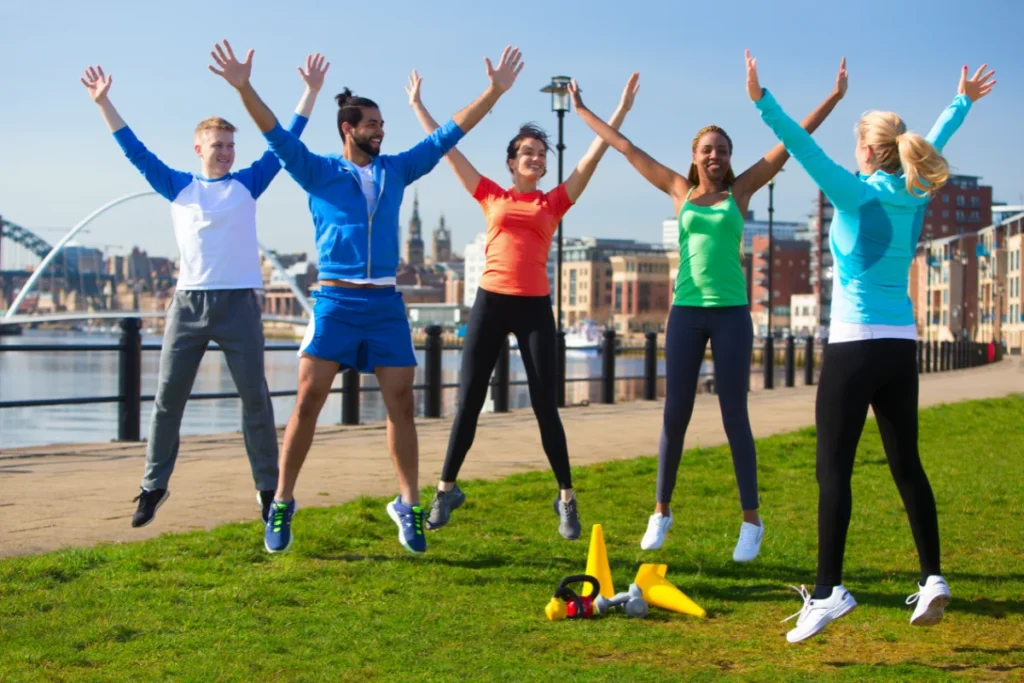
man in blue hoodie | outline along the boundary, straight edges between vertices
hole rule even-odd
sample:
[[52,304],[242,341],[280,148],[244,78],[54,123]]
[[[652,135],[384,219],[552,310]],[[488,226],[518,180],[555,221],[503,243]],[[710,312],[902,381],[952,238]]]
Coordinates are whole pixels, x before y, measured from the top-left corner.
[[252,50],[240,63],[225,40],[212,55],[217,66],[209,68],[237,89],[246,108],[286,170],[307,193],[316,234],[320,279],[313,316],[300,349],[299,382],[296,405],[285,432],[278,486],[264,536],[268,552],[284,552],[292,543],[291,520],[296,508],[292,490],[313,439],[317,419],[339,369],[352,368],[376,375],[387,412],[387,439],[398,477],[400,495],[386,507],[399,529],[399,542],[412,553],[424,553],[423,514],[418,497],[418,452],[413,391],[416,360],[402,296],[394,287],[399,256],[399,212],[405,188],[430,171],[486,114],[512,85],[522,68],[519,50],[506,47],[496,68],[485,58],[489,85],[483,94],[417,145],[397,155],[379,155],[384,134],[382,113],[372,100],[353,96],[347,89],[338,97],[338,126],[344,153],[322,156],[311,153],[298,138],[281,127],[272,111],[262,102],[250,83]]

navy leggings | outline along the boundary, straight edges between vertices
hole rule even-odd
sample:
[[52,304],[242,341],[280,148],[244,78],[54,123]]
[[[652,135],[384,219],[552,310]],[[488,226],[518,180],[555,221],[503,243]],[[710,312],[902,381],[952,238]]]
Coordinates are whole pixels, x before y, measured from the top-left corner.
[[731,450],[742,510],[758,509],[756,453],[747,410],[747,400],[753,341],[752,322],[748,306],[708,307],[673,306],[669,316],[666,335],[666,382],[667,390],[659,455],[657,486],[657,502],[670,504],[682,453],[685,433],[692,415],[699,376],[707,344],[710,339],[714,363],[714,376],[725,430]]

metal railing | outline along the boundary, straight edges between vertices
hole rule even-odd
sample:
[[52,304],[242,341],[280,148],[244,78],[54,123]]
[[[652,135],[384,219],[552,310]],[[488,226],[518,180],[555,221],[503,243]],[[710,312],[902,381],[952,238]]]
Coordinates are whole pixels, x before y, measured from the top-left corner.
[[[142,394],[142,352],[161,350],[162,344],[143,344],[140,317],[127,317],[120,320],[121,335],[118,344],[0,344],[0,352],[63,352],[86,351],[117,352],[119,356],[117,395],[0,401],[0,409],[108,403],[118,403],[118,441],[139,441],[141,433],[142,403],[153,401],[155,396]],[[557,400],[559,407],[565,407],[565,385],[580,382],[600,382],[600,403],[614,404],[616,381],[643,381],[643,400],[657,400],[657,383],[666,377],[657,373],[659,349],[655,332],[645,334],[643,375],[616,376],[617,336],[615,330],[605,330],[601,343],[581,350],[598,350],[602,355],[600,376],[566,378],[566,354],[565,333],[560,331],[557,346]],[[918,342],[918,369],[920,373],[940,372],[978,366],[1001,359],[1004,351],[996,345],[967,342]],[[458,387],[459,383],[444,383],[442,376],[442,351],[461,350],[462,345],[443,345],[441,327],[427,327],[425,344],[414,348],[424,351],[424,382],[413,387],[415,391],[425,392],[423,413],[426,418],[442,418],[442,391]],[[342,395],[341,425],[360,425],[360,394],[379,390],[378,386],[361,386],[359,371],[352,369],[342,370],[342,386],[330,388],[330,393]],[[509,412],[511,387],[527,385],[527,380],[510,380],[510,346],[506,337],[491,382],[494,412]],[[765,389],[774,389],[776,352],[773,339],[764,339],[761,351]],[[795,387],[797,362],[796,339],[791,336],[786,339],[783,357],[785,387]],[[815,340],[808,337],[803,343],[803,385],[813,385],[815,376]],[[212,400],[240,398],[237,392],[192,393],[188,400]],[[264,347],[267,352],[299,350],[299,344],[277,344]],[[271,397],[297,396],[297,390],[269,391]],[[714,391],[713,374],[707,381],[707,390]],[[627,347],[620,350],[628,352],[641,350]],[[822,343],[822,353],[827,345],[826,338]]]

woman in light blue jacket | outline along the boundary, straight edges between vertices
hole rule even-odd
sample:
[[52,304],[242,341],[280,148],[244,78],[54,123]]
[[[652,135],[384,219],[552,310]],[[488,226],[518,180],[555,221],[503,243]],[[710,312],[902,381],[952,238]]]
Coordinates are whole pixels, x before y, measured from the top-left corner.
[[786,635],[792,643],[814,635],[857,605],[842,583],[842,564],[852,505],[850,485],[855,453],[870,405],[874,410],[893,477],[907,510],[921,565],[921,582],[907,604],[917,603],[911,625],[938,624],[952,595],[940,572],[939,536],[935,500],[918,453],[918,374],[916,364],[916,325],[908,290],[910,265],[915,254],[929,197],[949,180],[949,168],[940,151],[963,122],[973,102],[986,95],[996,83],[982,65],[970,80],[964,65],[957,94],[926,137],[911,133],[896,113],[879,111],[866,112],[855,126],[858,174],[854,175],[828,157],[805,130],[788,117],[769,92],[759,85],[756,64],[747,52],[748,92],[766,123],[834,205],[835,211],[828,235],[835,263],[829,340],[822,367],[816,400],[818,507],[818,573],[814,594],[800,588],[804,603],[795,628]]

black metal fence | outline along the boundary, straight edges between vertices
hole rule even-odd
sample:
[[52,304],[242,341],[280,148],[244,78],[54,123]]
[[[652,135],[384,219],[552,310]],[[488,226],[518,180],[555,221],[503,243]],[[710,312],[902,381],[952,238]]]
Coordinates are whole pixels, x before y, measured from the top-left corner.
[[[96,351],[119,352],[118,395],[105,396],[0,401],[0,409],[107,403],[118,403],[118,441],[140,441],[141,404],[156,397],[141,394],[142,351],[160,351],[161,344],[142,344],[140,318],[125,318],[120,321],[121,333],[119,343],[102,345],[38,344],[0,345],[0,352],[49,352]],[[600,402],[607,404],[615,403],[616,380],[643,381],[643,400],[657,400],[657,384],[664,376],[657,373],[659,349],[655,332],[646,333],[644,349],[643,375],[617,377],[615,362],[617,343],[615,330],[605,330],[601,344],[590,348],[602,352],[601,373],[598,377],[565,378],[565,334],[559,332],[557,401],[560,407],[565,407],[565,387],[567,382],[600,382]],[[918,342],[918,369],[921,374],[974,367],[1002,359],[1003,350],[996,345],[968,342]],[[442,417],[442,391],[460,386],[442,381],[442,351],[461,350],[461,345],[443,345],[440,326],[427,327],[425,344],[416,348],[425,352],[424,383],[414,386],[414,390],[425,392],[424,418]],[[380,391],[378,386],[361,386],[358,370],[344,369],[341,387],[331,388],[330,393],[342,393],[341,424],[356,425],[360,423],[360,396],[361,392]],[[510,381],[510,348],[506,338],[491,382],[494,412],[509,411],[510,386],[527,385],[527,380]],[[765,389],[774,389],[776,353],[772,339],[765,339],[761,350]],[[797,359],[795,338],[787,337],[783,354],[785,387],[795,387]],[[813,385],[815,373],[815,341],[808,337],[803,343],[803,385]],[[239,398],[236,392],[193,393],[188,400],[206,400]],[[266,347],[266,351],[298,351],[299,344],[280,344]],[[270,391],[270,397],[297,396],[297,390]]]

